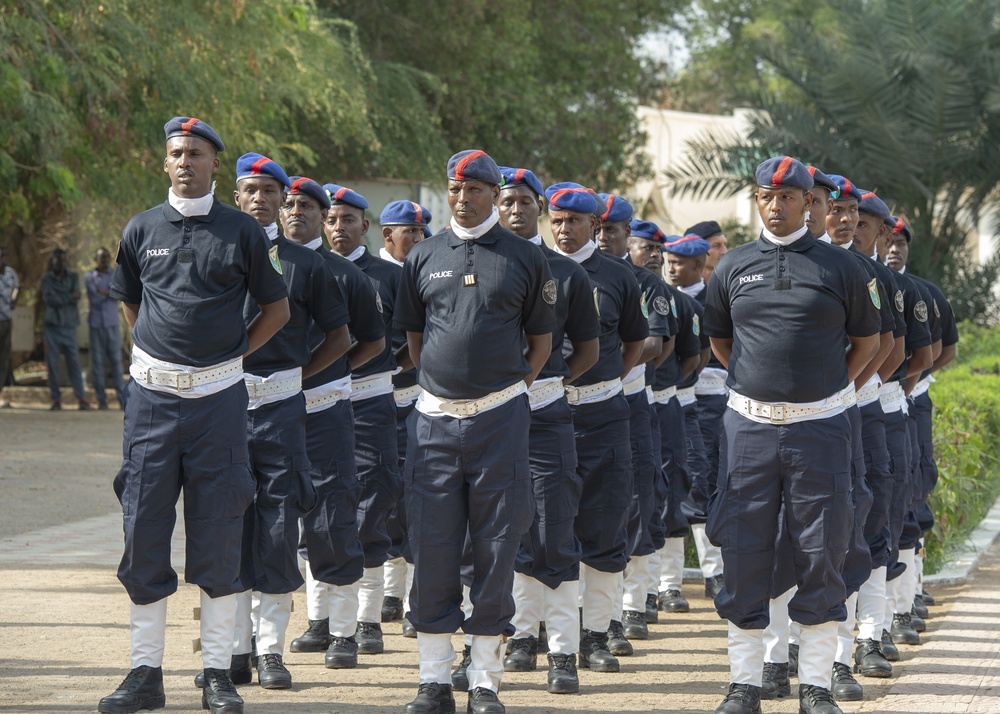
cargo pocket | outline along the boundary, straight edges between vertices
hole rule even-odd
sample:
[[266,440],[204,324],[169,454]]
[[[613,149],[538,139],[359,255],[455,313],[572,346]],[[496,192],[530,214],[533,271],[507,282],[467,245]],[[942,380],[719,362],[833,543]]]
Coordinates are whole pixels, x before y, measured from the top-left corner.
[[307,513],[316,505],[317,496],[310,472],[311,465],[306,454],[292,454],[291,465],[291,477],[296,485],[297,501],[296,505],[301,513]]
[[519,539],[528,531],[534,519],[535,511],[535,504],[534,493],[531,481],[530,464],[528,459],[521,459],[514,462],[514,476],[512,500],[511,529],[507,535],[508,539],[514,538]]
[[230,518],[242,517],[252,502],[256,492],[256,481],[251,472],[249,466],[248,446],[245,441],[230,447],[231,454],[229,471],[227,475],[227,490],[228,496],[224,505],[224,516]]
[[131,457],[132,443],[127,441],[123,443],[123,460],[119,471],[114,478],[113,485],[114,491],[123,509],[123,514],[126,518],[131,515],[134,507],[135,497],[135,492],[138,488],[138,480],[139,472],[133,463]]

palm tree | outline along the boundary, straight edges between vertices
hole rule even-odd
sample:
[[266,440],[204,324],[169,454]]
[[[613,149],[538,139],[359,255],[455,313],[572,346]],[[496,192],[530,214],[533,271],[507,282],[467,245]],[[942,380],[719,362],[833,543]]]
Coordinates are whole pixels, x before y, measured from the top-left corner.
[[753,169],[761,159],[777,154],[791,154],[828,172],[847,175],[858,185],[877,192],[896,212],[908,219],[916,237],[911,259],[915,270],[938,280],[962,260],[967,228],[977,222],[984,208],[995,199],[1000,170],[1000,0],[847,0],[837,4],[836,22],[794,21],[786,34],[796,41],[756,45],[755,52],[777,91],[749,91],[746,100],[756,108],[747,137],[708,135],[690,145],[688,159],[666,175],[673,190],[699,197],[732,196],[754,184]]

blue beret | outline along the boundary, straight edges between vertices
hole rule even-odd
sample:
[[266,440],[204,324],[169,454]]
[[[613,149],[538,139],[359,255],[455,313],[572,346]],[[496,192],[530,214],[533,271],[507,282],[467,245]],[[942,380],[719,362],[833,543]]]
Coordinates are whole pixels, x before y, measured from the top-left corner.
[[862,191],[847,178],[836,174],[832,174],[827,177],[837,186],[838,196],[831,195],[831,199],[836,200],[845,200],[849,198],[854,198],[860,203],[862,195]]
[[757,168],[755,173],[757,184],[764,188],[792,187],[799,188],[807,191],[813,187],[813,179],[803,164],[792,157],[784,156],[770,158],[761,163]]
[[682,237],[673,236],[668,237],[664,247],[670,253],[687,257],[693,257],[703,255],[709,252],[711,246],[708,241],[695,234],[688,234]]
[[225,147],[221,139],[211,126],[197,118],[191,117],[174,117],[164,125],[165,136],[167,140],[176,136],[196,136],[212,143],[218,153],[224,151]]
[[515,168],[502,166],[498,167],[502,178],[500,184],[502,189],[510,188],[521,185],[525,185],[531,189],[536,195],[540,197],[544,195],[544,190],[540,181],[531,170],[522,168]]
[[306,195],[317,200],[322,208],[330,209],[331,203],[326,191],[313,179],[306,177],[293,176],[291,179],[291,184],[287,194],[292,195]]
[[271,159],[258,153],[251,152],[243,155],[236,161],[236,181],[255,176],[266,176],[276,180],[288,189],[291,183],[288,176],[281,166]]
[[591,190],[579,184],[571,182],[562,182],[549,186],[545,191],[545,195],[548,200],[550,209],[555,210],[568,210],[583,213],[598,213],[601,206]]
[[912,234],[906,222],[900,217],[890,215],[886,222],[890,226],[892,234],[897,235],[902,234],[906,239],[907,243],[912,242]]
[[617,195],[604,193],[598,193],[597,198],[603,205],[604,209],[600,217],[604,221],[614,222],[629,221],[632,219],[634,213],[632,205],[628,201],[622,197]]
[[636,219],[632,219],[629,224],[630,236],[633,236],[657,242],[664,246],[667,238],[661,229],[654,222]]
[[840,187],[828,176],[816,167],[809,165],[807,169],[813,179],[814,185],[826,189],[831,192],[831,198],[836,198],[835,193],[839,195]]
[[447,178],[455,181],[477,180],[496,185],[500,185],[503,178],[495,161],[485,152],[481,150],[470,149],[456,153],[450,158],[447,167]]
[[332,204],[338,202],[346,204],[363,210],[367,209],[369,205],[367,201],[363,196],[352,189],[331,183],[327,183],[322,187],[327,193]]
[[723,233],[721,226],[715,221],[709,220],[698,223],[684,231],[685,235],[693,234],[705,239]]
[[[892,219],[891,211],[885,202],[881,199],[873,192],[860,189],[861,197],[859,204],[859,213],[864,213],[878,218],[883,221],[887,221]],[[895,225],[895,220],[893,220],[893,225]]]
[[419,204],[408,200],[397,200],[389,203],[385,206],[380,214],[379,221],[381,225],[417,225],[428,226],[432,216],[428,210]]

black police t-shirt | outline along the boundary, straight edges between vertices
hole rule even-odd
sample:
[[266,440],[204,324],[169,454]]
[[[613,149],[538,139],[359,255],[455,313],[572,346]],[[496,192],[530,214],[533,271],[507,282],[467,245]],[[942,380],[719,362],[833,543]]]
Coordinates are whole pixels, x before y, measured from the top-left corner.
[[[339,288],[347,307],[352,344],[356,341],[373,342],[385,337],[386,332],[382,317],[382,310],[371,282],[360,269],[347,259],[323,247],[318,247],[315,252],[323,258],[326,266]],[[346,353],[324,370],[304,381],[303,388],[310,389],[344,378],[351,374],[349,358]],[[324,340],[324,334],[314,325],[310,332],[310,348],[314,349]]]
[[140,306],[132,334],[133,342],[148,354],[160,360],[193,367],[204,367],[237,359],[248,350],[248,337],[242,313],[247,293],[259,304],[269,304],[287,297],[286,288],[278,269],[279,261],[269,255],[270,245],[263,229],[254,218],[216,200],[207,215],[185,218],[167,202],[132,217],[123,231],[117,259],[118,267],[111,286],[111,298]]
[[[354,263],[369,279],[375,292],[375,296],[386,333],[391,338],[393,314],[402,270],[400,266],[373,256],[367,249]],[[394,354],[393,340],[386,338],[386,344],[382,352],[363,365],[352,373],[353,378],[361,378],[376,374],[395,371],[397,365]]]
[[870,257],[865,256],[869,264],[874,270],[879,281],[884,287],[888,304],[890,305],[895,323],[893,338],[905,337],[908,329],[904,312],[905,308],[905,302],[902,298],[899,286],[896,280],[896,273],[886,266]]
[[558,377],[568,378],[571,374],[565,358],[573,351],[572,343],[579,343],[598,338],[600,334],[600,326],[586,271],[574,261],[542,245],[541,249],[548,263],[551,274],[556,283],[558,297],[553,307],[556,323],[553,333],[553,344],[551,354],[539,374],[539,379]]
[[[898,291],[894,299],[901,302],[903,306],[903,314],[906,325],[906,333],[904,341],[906,354],[908,358],[916,350],[931,345],[933,341],[928,320],[928,313],[929,309],[922,293],[917,287],[912,278],[905,274],[896,272],[895,277]],[[904,359],[887,381],[898,381],[904,379],[908,368],[907,359]]]
[[[703,329],[705,306],[695,298],[682,293],[689,303],[692,314],[691,318],[692,322],[692,331],[697,338],[699,347],[699,358],[702,351],[709,350],[711,355],[709,338],[705,333]],[[696,368],[692,373],[677,386],[682,389],[695,386],[699,376],[699,372]]]
[[423,334],[417,382],[430,394],[445,399],[476,399],[511,386],[529,374],[531,369],[522,349],[524,335],[550,334],[556,325],[552,307],[557,299],[557,288],[542,251],[532,243],[496,225],[476,240],[463,240],[448,229],[417,244],[406,258],[395,311],[395,324],[402,330]]
[[649,324],[642,311],[640,286],[632,270],[623,260],[596,251],[581,263],[588,275],[601,329],[599,360],[593,367],[573,382],[577,386],[590,385],[623,377],[624,365],[621,348],[623,342],[635,342],[645,340],[649,335]]
[[844,345],[845,336],[868,337],[879,333],[880,318],[868,290],[868,276],[854,258],[838,247],[827,245],[807,234],[788,246],[779,246],[761,237],[757,241],[734,248],[719,260],[709,284],[704,328],[709,337],[734,339],[727,385],[740,395],[768,402],[811,402],[825,399],[849,384]]
[[674,286],[667,285],[671,298],[671,305],[676,314],[679,331],[676,337],[674,353],[665,360],[654,372],[653,390],[658,391],[680,385],[684,382],[681,367],[681,361],[700,355],[702,348],[703,323],[698,309],[700,305],[696,299],[687,295]]
[[[313,251],[290,242],[279,232],[273,244],[277,247],[283,278],[289,294],[290,317],[287,323],[264,345],[244,360],[244,370],[263,377],[275,372],[305,366],[312,357],[308,337],[310,327],[314,322],[323,333],[330,332],[348,323],[348,311],[338,286],[327,269],[322,258]],[[248,298],[244,306],[244,318],[247,326],[260,312],[256,302]]]

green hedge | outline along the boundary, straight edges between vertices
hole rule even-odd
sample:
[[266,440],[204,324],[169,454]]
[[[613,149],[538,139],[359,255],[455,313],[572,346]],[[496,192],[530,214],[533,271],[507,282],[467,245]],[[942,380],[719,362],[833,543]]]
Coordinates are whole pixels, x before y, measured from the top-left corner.
[[935,515],[935,526],[926,538],[927,557],[925,564],[926,572],[936,572],[954,549],[960,546],[989,510],[1000,494],[1000,476],[996,468],[1000,450],[1000,328],[984,328],[966,322],[961,324],[957,360],[936,375],[937,382],[932,385],[930,392],[934,405],[934,449],[939,471],[939,481],[930,498],[930,505]]

